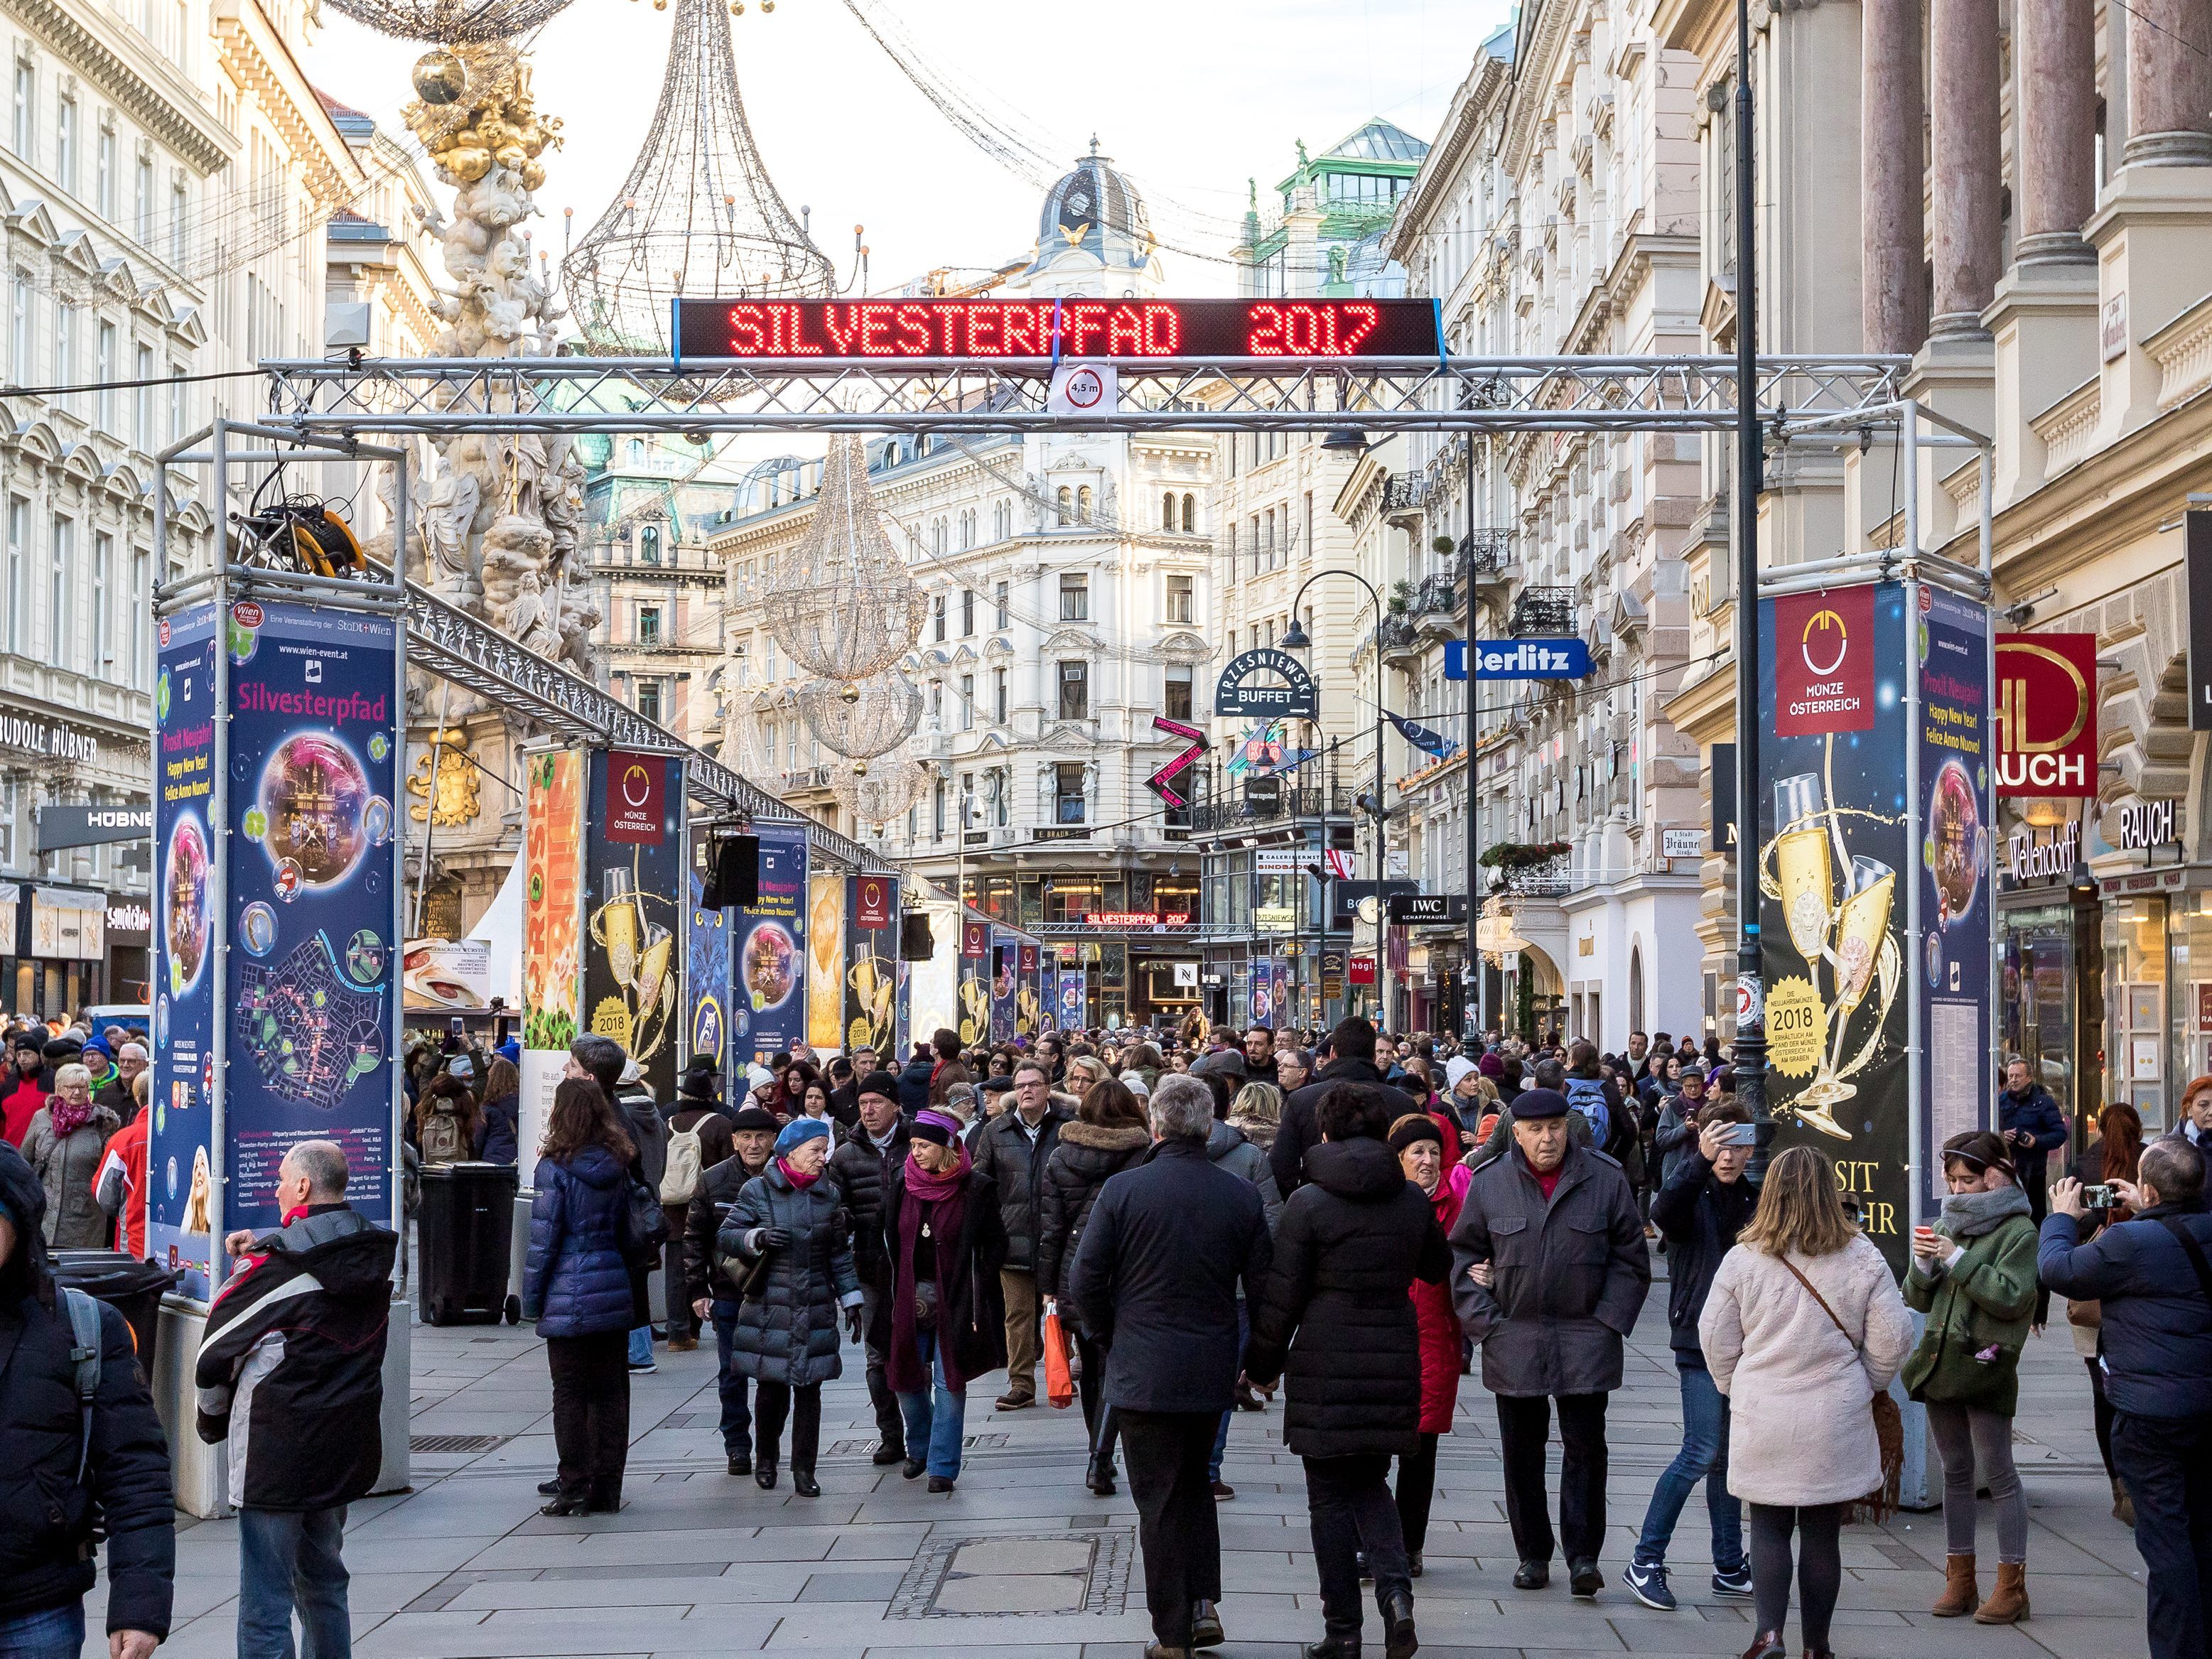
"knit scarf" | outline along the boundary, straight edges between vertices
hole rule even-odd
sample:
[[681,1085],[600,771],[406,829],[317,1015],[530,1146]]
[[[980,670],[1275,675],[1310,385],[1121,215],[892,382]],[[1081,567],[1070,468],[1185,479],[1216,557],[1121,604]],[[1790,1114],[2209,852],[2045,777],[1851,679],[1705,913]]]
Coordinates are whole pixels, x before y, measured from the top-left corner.
[[902,1172],[908,1201],[901,1206],[898,1221],[900,1249],[893,1291],[891,1338],[886,1358],[886,1382],[895,1393],[925,1393],[931,1389],[930,1367],[922,1361],[916,1340],[915,1256],[925,1212],[932,1231],[939,1285],[937,1343],[949,1389],[957,1394],[965,1388],[966,1378],[957,1370],[945,1327],[949,1301],[943,1288],[948,1267],[953,1263],[964,1218],[966,1182],[972,1170],[972,1158],[963,1145],[957,1164],[943,1172],[925,1171],[909,1151]]
[[2007,1186],[1990,1190],[1948,1194],[1944,1200],[1941,1219],[1941,1231],[1954,1240],[1965,1241],[1989,1233],[2011,1215],[2031,1215],[2032,1212],[2027,1194],[2019,1187]]
[[794,1190],[803,1191],[813,1185],[820,1177],[822,1171],[819,1168],[811,1173],[802,1173],[783,1158],[778,1157],[775,1161],[778,1167]]
[[49,1098],[47,1104],[53,1133],[57,1140],[64,1139],[92,1120],[95,1109],[94,1103],[88,1097],[82,1106],[73,1105],[58,1093]]

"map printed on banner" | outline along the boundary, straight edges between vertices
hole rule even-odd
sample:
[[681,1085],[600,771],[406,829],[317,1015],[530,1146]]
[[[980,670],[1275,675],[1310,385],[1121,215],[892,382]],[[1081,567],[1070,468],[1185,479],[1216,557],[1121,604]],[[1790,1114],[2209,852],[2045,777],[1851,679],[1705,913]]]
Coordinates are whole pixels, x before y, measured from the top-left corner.
[[231,663],[229,807],[233,832],[229,893],[234,913],[228,994],[231,1049],[225,1088],[225,1230],[276,1225],[276,1171],[289,1146],[307,1138],[337,1140],[357,1176],[347,1200],[380,1224],[389,1224],[395,1067],[392,1062],[400,952],[394,935],[399,851],[395,816],[397,625],[391,618],[247,600],[232,605],[225,640]]

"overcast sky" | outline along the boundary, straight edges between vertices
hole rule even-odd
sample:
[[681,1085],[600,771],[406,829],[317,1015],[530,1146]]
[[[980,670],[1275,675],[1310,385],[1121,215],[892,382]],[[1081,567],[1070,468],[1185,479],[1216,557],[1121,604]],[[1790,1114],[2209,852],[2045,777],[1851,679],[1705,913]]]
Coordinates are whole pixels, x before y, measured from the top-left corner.
[[[1508,0],[1123,0],[1114,7],[1051,0],[986,7],[976,0],[882,0],[925,57],[951,70],[995,118],[1012,113],[1071,162],[1092,134],[1150,196],[1170,198],[1212,222],[1155,210],[1155,228],[1225,252],[1251,175],[1267,193],[1295,165],[1294,141],[1317,153],[1376,113],[1429,141],[1481,39],[1509,15]],[[779,0],[772,15],[750,1],[730,21],[750,126],[773,179],[791,208],[811,207],[815,241],[849,275],[855,222],[866,225],[872,291],[885,291],[936,266],[988,267],[1027,252],[1036,237],[1042,191],[980,152],[906,80],[838,0]],[[559,257],[566,207],[579,236],[620,190],[656,105],[673,14],[638,0],[578,0],[546,26],[533,51],[539,106],[565,122],[566,147],[551,155],[538,237]],[[425,47],[374,34],[325,7],[328,26],[309,58],[308,70],[324,90],[396,127],[411,64]],[[1225,263],[1163,253],[1170,293],[1233,292]]]

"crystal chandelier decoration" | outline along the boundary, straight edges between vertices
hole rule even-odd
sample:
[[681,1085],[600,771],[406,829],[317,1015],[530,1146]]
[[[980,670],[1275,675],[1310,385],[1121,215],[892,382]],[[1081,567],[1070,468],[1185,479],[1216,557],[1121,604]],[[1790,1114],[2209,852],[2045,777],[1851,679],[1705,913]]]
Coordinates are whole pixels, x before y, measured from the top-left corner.
[[328,0],[335,10],[389,35],[448,46],[509,39],[538,27],[562,10],[569,0]]
[[856,823],[880,825],[891,821],[921,801],[929,788],[934,774],[927,764],[902,755],[865,767],[857,763],[848,763],[832,769],[830,790],[841,805],[852,814]]
[[927,598],[911,579],[885,537],[866,477],[865,450],[858,435],[840,433],[830,439],[815,512],[804,542],[783,561],[763,604],[763,620],[781,649],[813,677],[843,682],[862,681],[889,669],[914,647],[927,617]]
[[786,299],[828,296],[835,289],[832,267],[781,198],[763,166],[749,126],[738,83],[726,0],[678,0],[665,76],[653,122],[619,194],[562,260],[562,272],[572,312],[588,349],[602,356],[670,356],[671,300],[677,298]]
[[809,681],[797,692],[799,712],[811,736],[840,756],[862,761],[890,752],[908,739],[918,726],[922,707],[921,692],[902,673],[893,671],[858,682],[840,682],[825,678]]

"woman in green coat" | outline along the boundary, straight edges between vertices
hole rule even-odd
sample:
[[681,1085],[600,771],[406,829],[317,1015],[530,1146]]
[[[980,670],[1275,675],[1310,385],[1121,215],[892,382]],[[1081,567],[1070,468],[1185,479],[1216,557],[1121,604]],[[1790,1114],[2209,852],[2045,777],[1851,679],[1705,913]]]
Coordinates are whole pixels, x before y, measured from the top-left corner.
[[[2011,1455],[2012,1421],[2018,1401],[2018,1357],[2031,1328],[2037,1290],[2037,1231],[2002,1139],[1978,1130],[1950,1138],[1942,1153],[1949,1194],[1934,1226],[1916,1226],[1904,1297],[1909,1305],[1928,1316],[1925,1334],[1900,1373],[1912,1398],[1923,1402],[1945,1472],[1946,1590],[1931,1611],[1938,1617],[1972,1614],[1979,1624],[2010,1624],[2030,1615],[2025,1575],[2027,1520],[2025,1498]],[[1996,1510],[2000,1562],[1996,1587],[1988,1601],[1980,1601],[1975,1560],[1977,1464]]]

